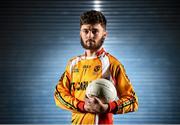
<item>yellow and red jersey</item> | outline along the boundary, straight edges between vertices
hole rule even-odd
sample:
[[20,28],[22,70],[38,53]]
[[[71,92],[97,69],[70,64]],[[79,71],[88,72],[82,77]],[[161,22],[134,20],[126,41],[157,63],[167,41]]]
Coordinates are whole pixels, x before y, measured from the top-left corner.
[[[123,65],[114,57],[108,53],[102,48],[96,53],[96,55],[92,57],[87,57],[86,54],[72,58],[68,63],[64,72],[56,87],[54,97],[57,106],[58,106],[63,109],[68,110],[72,112],[72,124],[113,124],[113,114],[121,114],[136,111],[138,108],[138,100],[133,88],[133,87],[126,74]],[[97,114],[87,113],[84,109],[84,101],[86,88],[90,82],[99,78],[105,78],[111,81],[114,85],[117,91],[118,99],[114,101],[109,103],[109,106],[108,113],[104,114]]]

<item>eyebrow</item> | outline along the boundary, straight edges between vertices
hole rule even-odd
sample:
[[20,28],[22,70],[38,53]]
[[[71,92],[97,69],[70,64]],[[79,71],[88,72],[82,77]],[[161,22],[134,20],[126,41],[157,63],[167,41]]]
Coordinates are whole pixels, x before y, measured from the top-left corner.
[[[82,28],[82,30],[89,30],[91,28]],[[97,28],[92,28],[92,30],[100,30]]]

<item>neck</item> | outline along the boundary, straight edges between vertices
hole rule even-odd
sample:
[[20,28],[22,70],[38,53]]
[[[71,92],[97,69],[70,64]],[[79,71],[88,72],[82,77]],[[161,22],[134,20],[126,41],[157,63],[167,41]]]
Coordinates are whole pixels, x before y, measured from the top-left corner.
[[86,56],[89,57],[96,56],[96,53],[102,49],[102,47],[101,47],[97,50],[88,50],[90,49],[85,50]]
[[86,50],[86,55],[87,57],[91,57],[96,55],[97,49],[96,51],[94,50]]

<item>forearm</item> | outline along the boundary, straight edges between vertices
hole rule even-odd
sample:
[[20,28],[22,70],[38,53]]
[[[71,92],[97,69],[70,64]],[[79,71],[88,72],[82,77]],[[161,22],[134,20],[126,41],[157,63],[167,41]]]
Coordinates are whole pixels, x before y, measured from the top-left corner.
[[110,103],[110,108],[113,113],[116,114],[121,114],[131,112],[137,111],[138,107],[138,99],[136,94],[133,88],[133,86],[128,77],[127,76],[127,75],[123,66],[124,65],[119,65],[119,67],[117,69],[115,74],[114,79],[116,79],[116,87],[118,95],[118,97],[119,99],[113,102],[115,103],[111,104]]
[[138,110],[138,100],[137,96],[126,96],[128,97],[123,97],[118,100],[114,101],[110,103],[109,104],[109,112],[116,114],[122,114],[130,112],[133,112]]
[[79,111],[78,106],[77,108],[79,102],[81,102],[73,96],[66,90],[65,90],[59,86],[57,87],[56,88],[54,95],[55,102],[57,106],[63,109],[68,110],[74,112],[75,112]]

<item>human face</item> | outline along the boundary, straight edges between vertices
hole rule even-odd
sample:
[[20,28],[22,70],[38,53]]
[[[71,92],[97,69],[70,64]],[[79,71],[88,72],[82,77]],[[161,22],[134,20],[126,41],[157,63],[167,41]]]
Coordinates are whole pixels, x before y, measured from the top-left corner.
[[89,24],[85,24],[81,26],[80,31],[80,35],[81,43],[82,47],[88,50],[91,50],[96,51],[101,47],[103,43],[105,38],[106,38],[107,34],[107,33],[101,25],[102,24],[93,24],[95,25]]

